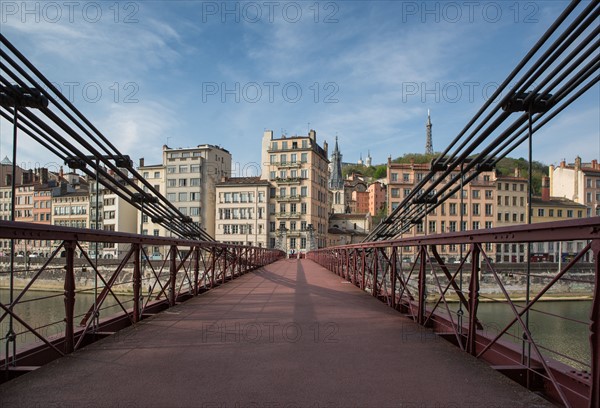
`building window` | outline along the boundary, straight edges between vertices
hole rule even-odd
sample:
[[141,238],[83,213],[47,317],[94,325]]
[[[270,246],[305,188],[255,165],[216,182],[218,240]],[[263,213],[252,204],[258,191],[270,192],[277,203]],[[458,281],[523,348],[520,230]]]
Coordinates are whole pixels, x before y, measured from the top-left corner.
[[488,216],[492,216],[493,214],[493,208],[492,204],[485,204],[485,215]]
[[393,182],[397,182],[398,180],[398,173],[392,172],[391,175],[391,181]]
[[429,220],[428,225],[429,223],[428,228],[429,233],[435,233],[436,231],[436,222],[434,221],[430,221]]
[[573,218],[573,210],[567,210],[567,218]]

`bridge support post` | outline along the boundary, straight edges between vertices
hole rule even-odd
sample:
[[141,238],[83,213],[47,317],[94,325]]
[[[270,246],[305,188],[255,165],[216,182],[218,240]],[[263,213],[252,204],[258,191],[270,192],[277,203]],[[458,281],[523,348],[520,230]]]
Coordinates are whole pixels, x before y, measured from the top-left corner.
[[471,274],[469,288],[469,298],[468,302],[469,306],[469,329],[467,341],[467,352],[475,356],[477,355],[476,345],[477,329],[477,316],[479,292],[479,266],[480,248],[478,244],[473,244],[471,250]]
[[140,248],[140,244],[133,244],[134,248],[134,258],[133,281],[133,297],[134,301],[133,306],[133,322],[135,323],[139,322],[140,317],[141,289],[141,279],[140,256],[141,252]]
[[595,277],[594,295],[590,320],[590,340],[591,362],[591,377],[589,405],[590,408],[600,406],[600,258],[600,240],[596,239],[592,242],[592,252],[594,261]]
[[66,251],[66,270],[64,288],[65,324],[65,341],[64,339],[65,355],[74,351],[74,316],[75,294],[74,258],[76,245],[75,241],[68,241],[64,244]]
[[174,244],[170,248],[170,273],[169,296],[169,305],[174,307],[176,299],[176,279],[177,269],[176,262],[177,248]]

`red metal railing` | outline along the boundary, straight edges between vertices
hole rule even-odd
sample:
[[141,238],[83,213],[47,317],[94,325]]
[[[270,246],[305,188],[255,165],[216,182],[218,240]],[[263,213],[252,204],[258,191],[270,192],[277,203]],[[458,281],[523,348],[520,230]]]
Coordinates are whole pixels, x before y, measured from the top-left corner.
[[[0,284],[5,288],[0,303],[0,325],[2,344],[0,355],[0,367],[4,369],[3,381],[30,370],[135,323],[142,319],[243,274],[275,261],[283,256],[282,252],[263,248],[227,245],[218,243],[80,229],[66,228],[27,223],[0,221],[0,240],[52,240],[55,244],[51,255],[47,258],[35,258],[37,265],[23,262],[24,258],[19,259],[11,270],[6,256],[0,268]],[[64,299],[64,311],[58,319],[49,316],[45,319],[24,316],[23,310],[34,303],[43,308],[60,298]],[[88,252],[95,247],[95,243],[117,245],[124,249],[119,260],[96,259]],[[161,248],[166,255],[164,260],[153,260],[146,247]],[[49,285],[63,288],[63,293],[47,292]],[[46,314],[38,310],[37,314]]]
[[[600,217],[585,219],[490,229],[358,244],[322,249],[308,253],[307,257],[373,295],[458,346],[461,350],[486,361],[499,371],[560,404],[576,407],[583,406],[600,407],[600,287],[599,283]],[[531,245],[550,242],[576,242],[578,248],[564,264],[535,264],[531,263],[511,264],[494,261],[493,253],[497,244],[520,243]],[[552,328],[570,325],[587,328],[577,340],[589,346],[589,350],[574,356],[569,347],[557,348],[548,340],[540,341],[536,336],[541,333],[535,322],[549,320]],[[590,300],[589,319],[557,314],[542,303],[555,290],[568,290],[579,287],[579,297]],[[508,309],[510,318],[500,324],[482,314],[482,302]],[[446,263],[441,251],[448,245],[459,247],[466,245],[464,253],[455,264]],[[406,256],[408,250],[414,259]]]

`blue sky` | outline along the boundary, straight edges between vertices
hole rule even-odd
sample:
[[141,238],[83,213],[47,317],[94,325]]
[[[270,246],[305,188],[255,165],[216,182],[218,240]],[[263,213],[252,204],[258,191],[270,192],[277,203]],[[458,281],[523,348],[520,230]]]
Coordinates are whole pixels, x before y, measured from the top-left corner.
[[[260,139],[265,128],[290,135],[307,134],[309,126],[317,131],[318,140],[332,143],[337,134],[344,161],[355,162],[369,150],[375,164],[407,153],[424,151],[427,109],[432,113],[434,150],[442,151],[518,62],[564,8],[566,2],[556,1],[493,2],[347,1],[325,2],[207,2],[195,1],[87,2],[1,2],[0,30],[124,153],[136,160],[144,156],[147,163],[160,163],[161,146],[186,147],[207,143],[222,145],[232,153],[236,175],[248,175],[242,170],[260,161]],[[549,164],[580,155],[586,161],[600,158],[600,90],[597,86],[534,137],[534,159]],[[24,165],[53,163],[51,158],[22,136],[18,162]],[[1,121],[0,156],[10,155],[11,125]],[[511,156],[527,157],[524,147]]]

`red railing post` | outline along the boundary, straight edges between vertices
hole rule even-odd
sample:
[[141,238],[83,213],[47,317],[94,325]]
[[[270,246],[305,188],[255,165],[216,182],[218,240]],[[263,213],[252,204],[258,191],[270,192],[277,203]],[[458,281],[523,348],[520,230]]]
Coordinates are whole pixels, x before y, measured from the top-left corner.
[[345,254],[345,267],[346,271],[345,274],[345,278],[348,282],[349,281],[351,280],[350,275],[350,250],[346,249],[344,250]]
[[378,252],[378,248],[374,248],[373,255],[373,261],[372,282],[372,296],[377,297],[378,293],[377,283],[378,279],[378,267],[379,261]]
[[420,262],[418,280],[418,294],[419,292],[417,322],[421,325],[423,325],[425,321],[426,299],[426,248],[424,243],[419,249],[420,254],[419,257]]
[[170,248],[170,273],[169,296],[169,302],[170,306],[174,306],[176,299],[176,279],[177,269],[176,262],[177,248],[174,244]]
[[365,287],[366,272],[365,274],[366,264],[366,251],[363,247],[361,250],[361,270],[362,274],[361,279],[361,283],[360,287],[363,291]]
[[353,278],[352,282],[355,286],[357,283],[357,270],[358,264],[357,266],[358,261],[357,256],[358,252],[355,248],[355,250],[353,250]]
[[393,246],[391,255],[390,260],[391,258],[391,272],[390,276],[391,282],[390,288],[391,292],[391,302],[390,306],[394,309],[396,308],[396,289],[397,267],[397,247]]
[[75,294],[74,256],[76,245],[75,241],[67,241],[64,246],[66,251],[66,258],[64,290],[65,322],[65,334],[64,345],[66,354],[73,352],[74,348],[74,316]]
[[194,283],[193,290],[194,296],[197,296],[199,291],[198,289],[199,281],[199,277],[200,255],[200,246],[195,246],[197,247],[194,247],[195,252],[194,261]]
[[589,408],[600,407],[600,258],[600,240],[596,239],[592,241],[592,252],[594,261],[595,277],[594,294],[591,314],[590,319],[590,340],[591,362],[591,387],[589,402]]
[[139,322],[140,315],[141,291],[141,279],[140,256],[141,252],[140,248],[140,244],[133,244],[134,250],[133,288],[133,298],[134,302],[133,307],[133,319],[134,323]]
[[226,281],[227,268],[228,266],[227,261],[228,249],[227,247],[223,247],[222,250],[222,260],[223,264],[222,271],[222,283],[223,285]]
[[212,247],[211,250],[211,255],[212,253],[211,260],[211,271],[210,282],[210,286],[212,289],[215,285],[215,279],[216,259],[216,251],[217,253],[216,247]]
[[479,244],[473,244],[471,250],[471,274],[469,288],[469,329],[467,341],[467,352],[473,355],[477,355],[476,346],[477,315],[479,292],[479,263],[480,249]]

